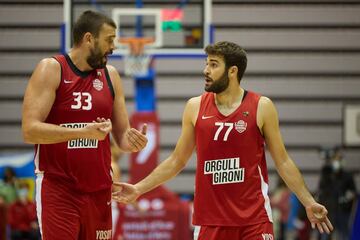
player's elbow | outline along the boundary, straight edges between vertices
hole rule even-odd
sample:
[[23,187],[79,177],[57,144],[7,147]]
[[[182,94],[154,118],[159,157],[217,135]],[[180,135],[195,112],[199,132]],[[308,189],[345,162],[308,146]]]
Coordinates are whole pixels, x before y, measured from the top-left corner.
[[28,125],[30,124],[24,124],[23,122],[22,127],[22,133],[23,141],[28,144],[35,144],[33,131],[31,126]]
[[34,144],[34,142],[32,138],[30,133],[28,132],[30,131],[24,131],[22,132],[23,138],[24,143],[30,144]]

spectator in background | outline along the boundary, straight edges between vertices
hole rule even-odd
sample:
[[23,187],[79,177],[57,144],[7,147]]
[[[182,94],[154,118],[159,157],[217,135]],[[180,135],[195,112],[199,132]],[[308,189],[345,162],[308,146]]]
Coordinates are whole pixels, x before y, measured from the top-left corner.
[[3,181],[0,181],[0,198],[1,198],[8,204],[13,203],[16,199],[17,195],[16,194],[16,185],[15,187],[16,180],[16,176],[15,172],[12,168],[8,167],[4,169],[4,176]]
[[29,199],[29,188],[27,184],[23,182],[19,184],[17,191],[17,200],[9,206],[8,215],[8,223],[10,227],[11,236],[11,240],[35,240],[39,239],[39,228],[37,223],[36,212],[36,206],[34,202]]
[[6,218],[6,204],[4,199],[1,195],[0,198],[0,240],[6,240],[6,223],[7,225]]
[[307,215],[306,217],[306,212],[305,208],[301,205],[299,205],[299,209],[298,214],[296,221],[297,235],[297,240],[308,240],[310,239],[311,229],[311,224],[308,220]]
[[289,208],[288,219],[285,232],[285,236],[284,239],[287,240],[308,240],[310,239],[311,229],[311,224],[308,219],[306,213],[306,209],[303,207],[298,199],[295,194],[291,193],[290,192],[289,201]]
[[321,236],[321,239],[326,240],[330,239],[343,240],[348,240],[350,235],[350,217],[353,205],[356,198],[356,186],[352,174],[344,169],[343,154],[341,148],[338,147],[333,149],[330,155],[330,160],[322,169],[319,186],[319,202],[323,203],[329,211],[329,218],[334,224],[335,232],[331,235],[325,236]]
[[289,199],[290,210],[289,213],[288,220],[286,228],[285,239],[288,240],[297,240],[298,232],[298,218],[301,204],[300,202],[294,193],[291,193]]
[[6,236],[7,216],[7,206],[12,203],[16,200],[16,189],[15,185],[16,179],[16,175],[13,169],[9,167],[8,167],[4,169],[4,176],[2,180],[0,182],[0,240],[6,240]]
[[276,239],[280,240],[284,240],[285,238],[285,232],[290,210],[290,205],[289,201],[291,192],[288,188],[285,183],[280,176],[279,178],[278,176],[278,180],[276,188],[273,193],[271,197],[271,205],[274,211],[275,214],[276,210],[279,214],[279,227],[276,235]]

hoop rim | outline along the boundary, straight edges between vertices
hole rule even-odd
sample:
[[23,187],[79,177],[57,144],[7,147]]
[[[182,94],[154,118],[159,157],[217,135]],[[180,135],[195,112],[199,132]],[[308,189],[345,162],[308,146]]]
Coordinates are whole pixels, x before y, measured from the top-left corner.
[[154,37],[119,37],[118,42],[125,44],[131,44],[133,42],[140,42],[146,44],[153,43],[155,41]]
[[145,45],[148,45],[155,42],[155,39],[152,37],[120,37],[118,40],[118,42],[129,46],[126,46],[130,49],[129,54],[134,56],[143,55]]

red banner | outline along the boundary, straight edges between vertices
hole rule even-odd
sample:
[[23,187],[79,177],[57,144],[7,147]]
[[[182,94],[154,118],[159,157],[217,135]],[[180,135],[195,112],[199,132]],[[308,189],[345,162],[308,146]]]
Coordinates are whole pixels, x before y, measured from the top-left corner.
[[190,207],[189,202],[181,201],[177,196],[163,188],[160,187],[143,196],[138,201],[136,205],[128,205],[120,207],[120,217],[118,222],[118,226],[115,240],[188,240],[192,239],[190,220]]
[[158,163],[159,153],[159,121],[156,112],[136,112],[131,118],[131,124],[133,128],[142,129],[143,124],[147,123],[147,133],[148,143],[146,147],[141,151],[137,153],[132,153],[130,157],[130,178],[128,182],[135,183],[141,180],[145,177],[156,167]]

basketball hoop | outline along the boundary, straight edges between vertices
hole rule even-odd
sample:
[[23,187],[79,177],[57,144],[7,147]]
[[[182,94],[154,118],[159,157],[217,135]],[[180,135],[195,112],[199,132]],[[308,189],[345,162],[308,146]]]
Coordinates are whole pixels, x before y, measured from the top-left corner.
[[126,38],[122,38],[118,41],[123,44],[128,44],[129,51],[124,57],[125,71],[124,71],[126,76],[142,76],[147,74],[151,57],[150,55],[145,53],[144,50],[145,45],[149,44],[154,42],[154,38],[148,37],[130,37]]

